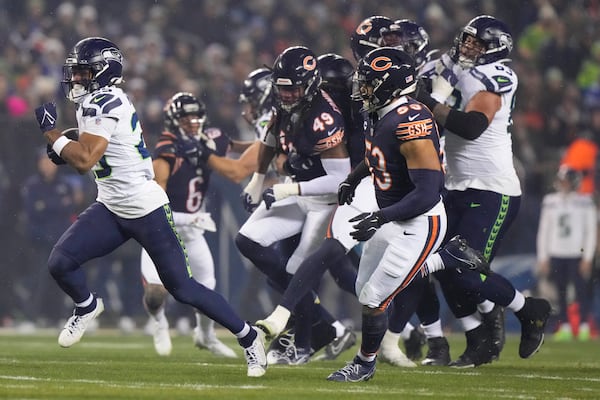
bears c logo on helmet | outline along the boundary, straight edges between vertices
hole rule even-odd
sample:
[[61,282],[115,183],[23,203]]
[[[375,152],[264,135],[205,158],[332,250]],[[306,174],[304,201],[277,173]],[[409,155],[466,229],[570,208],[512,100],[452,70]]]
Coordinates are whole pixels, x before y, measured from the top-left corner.
[[392,63],[390,58],[386,56],[381,56],[373,59],[370,65],[370,68],[375,71],[384,71],[388,69],[392,66]]
[[311,71],[315,69],[317,64],[316,59],[312,56],[308,55],[310,56],[306,56],[303,60],[303,66],[306,70]]

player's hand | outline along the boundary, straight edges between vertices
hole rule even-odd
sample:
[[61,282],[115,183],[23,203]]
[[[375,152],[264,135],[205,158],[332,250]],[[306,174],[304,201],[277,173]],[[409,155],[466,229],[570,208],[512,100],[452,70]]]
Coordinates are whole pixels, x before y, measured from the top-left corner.
[[454,63],[446,53],[436,62],[435,68],[436,74],[431,79],[432,88],[431,97],[440,103],[444,103],[448,97],[452,94],[455,86],[458,82],[458,78],[453,70]]
[[263,192],[262,197],[262,198],[265,203],[266,208],[267,210],[271,208],[272,204],[276,201],[275,195],[272,188],[268,188]]
[[355,191],[357,186],[359,182],[351,182],[348,178],[341,182],[338,187],[338,204],[341,205],[347,204],[351,204],[354,198]]
[[265,176],[264,174],[254,173],[251,179],[244,189],[241,195],[242,201],[245,209],[249,212],[253,212],[258,206],[261,200],[262,189]]
[[377,212],[366,213],[362,213],[350,219],[349,222],[358,222],[357,224],[353,225],[354,231],[349,234],[357,241],[365,241],[369,240],[382,225],[386,222],[381,212],[377,210]]
[[57,114],[56,103],[49,102],[39,106],[35,110],[35,115],[42,133],[52,130],[56,128]]
[[267,209],[270,209],[273,203],[291,196],[298,195],[299,193],[299,185],[296,183],[290,183],[288,184],[276,184],[272,187],[267,189],[263,192],[262,198],[265,203]]
[[208,147],[204,141],[201,140],[191,139],[179,141],[178,146],[179,153],[186,159],[195,167],[199,167],[207,164],[209,156],[215,152]]
[[427,82],[423,79],[419,79],[416,89],[412,96],[416,100],[428,107],[432,113],[434,108],[439,102],[432,97],[429,91]]
[[[52,162],[57,165],[62,165],[66,164],[66,161],[56,153],[51,145],[47,143],[46,151],[47,155]],[[79,137],[78,128],[70,128],[63,131],[61,134],[72,140],[77,141]]]

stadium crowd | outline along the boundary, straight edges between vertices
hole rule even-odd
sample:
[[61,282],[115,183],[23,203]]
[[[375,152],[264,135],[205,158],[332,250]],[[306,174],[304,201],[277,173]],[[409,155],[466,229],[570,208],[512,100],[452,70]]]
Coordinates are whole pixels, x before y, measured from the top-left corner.
[[[27,288],[45,266],[28,264],[34,243],[28,237],[30,229],[25,207],[30,192],[23,191],[24,183],[35,171],[41,142],[33,111],[36,105],[52,100],[57,102],[63,128],[75,126],[74,116],[60,89],[63,62],[71,46],[85,36],[106,36],[119,45],[126,59],[124,89],[131,95],[139,113],[147,143],[152,147],[162,131],[164,102],[179,90],[196,93],[206,105],[210,124],[219,127],[232,138],[250,140],[254,134],[241,118],[238,100],[242,82],[249,72],[264,65],[270,66],[280,52],[291,45],[307,45],[317,54],[335,52],[353,60],[348,38],[360,21],[371,15],[384,15],[393,19],[408,18],[421,23],[430,35],[432,48],[447,50],[459,28],[475,15],[492,14],[505,21],[511,29],[515,40],[512,67],[521,78],[514,114],[513,144],[524,192],[520,215],[502,253],[535,253],[535,237],[541,199],[550,187],[560,161],[568,147],[577,140],[587,140],[592,148],[590,164],[594,166],[600,129],[600,2],[589,0],[476,1],[472,0],[422,1],[418,0],[366,2],[355,0],[250,0],[243,2],[228,0],[84,1],[34,0],[20,1],[0,0],[0,122],[4,129],[0,135],[0,245],[3,256],[0,262],[3,278],[0,284],[0,325],[7,325],[20,318],[37,318],[22,313],[22,305],[27,299]],[[60,168],[82,195],[68,205],[73,216],[96,197],[91,178],[69,174],[69,170]],[[232,204],[243,214],[237,193]],[[121,300],[142,304],[139,297]]]

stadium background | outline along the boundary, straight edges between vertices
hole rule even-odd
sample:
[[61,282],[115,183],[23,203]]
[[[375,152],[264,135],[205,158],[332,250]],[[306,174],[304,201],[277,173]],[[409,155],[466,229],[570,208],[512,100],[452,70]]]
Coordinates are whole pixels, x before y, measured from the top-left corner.
[[[371,15],[384,15],[393,19],[410,18],[423,25],[431,36],[431,47],[447,51],[458,29],[477,14],[488,13],[505,21],[512,30],[515,46],[512,55],[520,83],[514,117],[513,143],[524,192],[520,216],[503,247],[496,267],[505,271],[519,289],[535,290],[536,282],[532,271],[535,254],[535,238],[541,198],[547,191],[564,151],[576,138],[587,138],[597,143],[600,127],[600,2],[595,0],[555,1],[535,0],[472,1],[468,0],[426,1],[417,0],[368,2],[356,0],[255,0],[243,1],[221,0],[119,0],[75,1],[37,0],[0,0],[0,243],[0,325],[10,325],[19,320],[22,300],[17,289],[26,272],[46,267],[28,265],[21,191],[24,180],[35,171],[35,157],[43,142],[31,110],[40,103],[54,99],[59,105],[59,121],[63,128],[74,126],[72,105],[66,103],[59,88],[65,54],[76,41],[87,36],[105,36],[119,45],[125,56],[125,89],[130,93],[140,116],[148,146],[152,146],[161,130],[163,101],[180,90],[196,92],[207,105],[210,125],[218,126],[234,139],[252,139],[252,132],[241,118],[237,100],[242,80],[252,70],[263,65],[271,65],[277,54],[290,45],[306,45],[318,54],[336,52],[352,60],[348,37],[361,20]],[[217,265],[218,287],[249,320],[259,317],[270,306],[273,295],[239,255],[231,240],[246,217],[239,200],[240,187],[215,176],[208,205],[220,228],[216,234],[207,234]],[[106,278],[120,281],[119,268],[138,268],[135,258],[138,248],[129,246],[129,257],[113,259],[115,273]],[[139,280],[128,281],[121,301],[138,304],[139,318],[144,318],[139,295]],[[94,199],[95,189],[90,177],[73,177],[85,191],[84,206]],[[336,299],[338,312],[354,316],[345,306],[350,299],[342,297]],[[71,172],[65,166],[60,173]]]

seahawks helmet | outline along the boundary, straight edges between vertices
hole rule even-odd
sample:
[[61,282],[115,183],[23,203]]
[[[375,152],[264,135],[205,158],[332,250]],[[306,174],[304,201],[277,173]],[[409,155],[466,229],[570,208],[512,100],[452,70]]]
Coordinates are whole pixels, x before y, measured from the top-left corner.
[[429,46],[429,35],[423,27],[415,22],[407,19],[394,21],[391,25],[380,30],[383,45],[391,47],[399,47],[414,58],[417,70],[424,65],[428,60]]
[[[193,94],[186,92],[178,92],[167,101],[164,109],[165,119],[165,128],[174,134],[187,138],[198,137],[203,130],[206,119],[206,108],[203,102],[199,101]],[[190,116],[196,117],[189,120],[188,124],[199,124],[198,130],[190,130],[190,126],[184,126],[182,118]]]
[[[311,50],[303,46],[294,46],[286,49],[276,59],[272,69],[272,75],[271,79],[273,84],[276,106],[284,111],[291,112],[310,103],[319,90],[321,82],[321,76],[318,67],[317,58]],[[292,92],[296,90],[299,92],[292,94]]]
[[360,23],[352,34],[350,40],[350,45],[356,61],[358,61],[364,57],[369,51],[381,46],[380,33],[381,29],[387,27],[393,23],[393,22],[390,18],[382,16],[372,16],[367,18]]
[[[63,67],[63,81],[61,82],[65,96],[71,101],[77,103],[81,103],[86,95],[95,91],[103,87],[115,85],[122,82],[123,57],[121,52],[117,46],[112,42],[104,38],[98,37],[89,37],[78,42],[68,55]],[[78,79],[74,81],[74,75],[78,75]]]
[[[464,68],[468,68],[479,65],[487,64],[505,59],[507,59],[513,47],[513,41],[512,36],[506,24],[499,20],[489,15],[481,15],[471,20],[460,32],[455,39],[453,48],[451,50],[451,57]],[[480,46],[474,46],[471,44],[467,43],[469,37],[475,38]]]
[[249,105],[248,111],[244,110],[242,114],[250,123],[254,123],[260,116],[265,114],[271,110],[273,103],[271,80],[271,70],[264,68],[260,68],[251,72],[243,82],[242,88],[239,98],[240,103]]
[[389,47],[383,47],[370,51],[359,63],[355,77],[355,91],[352,97],[363,102],[363,111],[373,112],[387,105],[400,96],[412,94],[416,89],[417,80],[414,62],[411,56],[401,49]]

